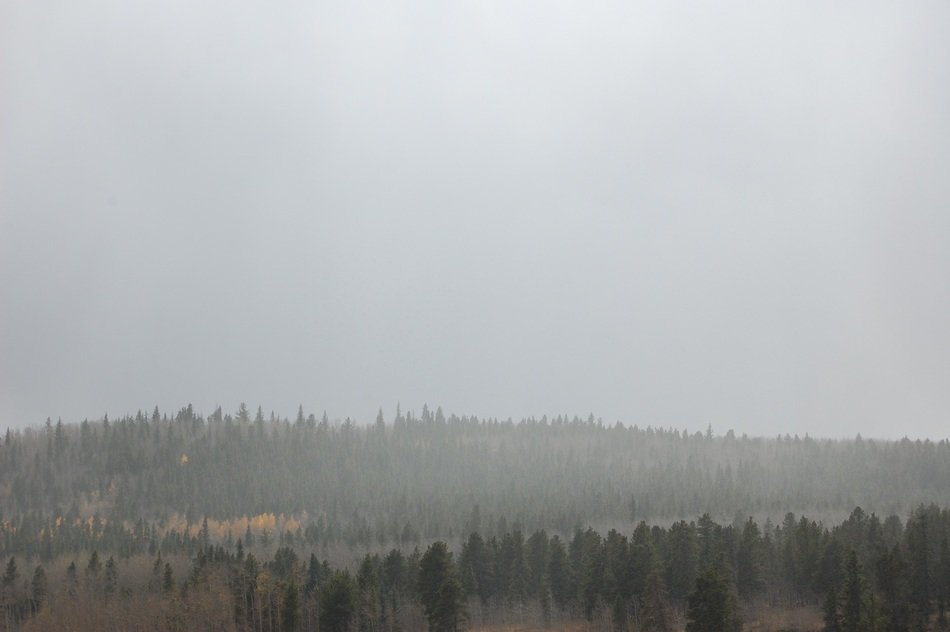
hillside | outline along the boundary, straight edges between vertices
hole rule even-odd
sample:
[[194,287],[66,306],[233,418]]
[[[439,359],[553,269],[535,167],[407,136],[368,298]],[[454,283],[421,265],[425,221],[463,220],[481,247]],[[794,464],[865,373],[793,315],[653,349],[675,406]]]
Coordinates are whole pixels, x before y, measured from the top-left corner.
[[950,511],[950,444],[946,441],[819,440],[806,437],[753,438],[603,424],[594,419],[482,420],[423,410],[420,416],[398,412],[367,427],[299,413],[293,421],[240,410],[201,417],[189,405],[174,415],[154,413],[6,432],[0,452],[0,554],[4,559],[2,602],[7,629],[98,629],[120,621],[125,629],[336,630],[456,629],[463,622],[477,629],[636,629],[665,631],[716,615],[728,628],[813,630],[839,619],[849,625],[925,629],[950,606]]
[[[158,412],[72,424],[48,422],[45,427],[6,432],[0,451],[0,506],[4,552],[37,552],[43,538],[76,525],[95,530],[120,525],[156,533],[170,525],[193,530],[207,517],[213,535],[237,537],[248,530],[292,533],[313,545],[385,546],[459,537],[472,531],[501,534],[513,526],[567,533],[580,526],[627,529],[640,520],[664,523],[708,513],[718,520],[741,523],[749,515],[778,523],[788,511],[824,520],[843,520],[856,505],[871,513],[906,515],[920,504],[950,505],[950,443],[923,441],[820,440],[806,437],[755,438],[682,432],[671,429],[607,426],[593,419],[528,419],[518,422],[450,416],[424,408],[420,417],[398,411],[390,424],[381,415],[372,427],[333,422],[300,412],[294,421],[241,409],[229,415],[219,409],[205,419],[187,406],[172,416]],[[63,550],[74,545],[53,543]]]

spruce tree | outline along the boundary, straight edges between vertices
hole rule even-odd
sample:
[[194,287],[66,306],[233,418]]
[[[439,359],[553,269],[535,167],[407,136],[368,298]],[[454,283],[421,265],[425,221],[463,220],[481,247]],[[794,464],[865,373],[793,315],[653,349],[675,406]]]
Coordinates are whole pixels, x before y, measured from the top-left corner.
[[445,542],[439,541],[432,544],[420,560],[418,583],[418,591],[431,632],[457,632],[465,618],[464,592],[452,560],[452,555],[448,551]]
[[662,573],[658,570],[652,570],[645,579],[644,590],[641,596],[640,621],[640,629],[644,632],[671,632],[673,628],[673,614],[664,583]]
[[287,584],[284,592],[282,612],[281,611],[282,629],[285,632],[293,632],[296,630],[300,616],[300,608],[299,591],[295,581],[292,578]]
[[48,583],[46,574],[43,567],[39,564],[35,569],[31,583],[31,593],[34,610],[39,610],[45,601],[48,594]]
[[162,593],[168,595],[174,591],[174,583],[173,570],[170,563],[165,563],[164,568],[162,587]]
[[350,575],[344,571],[338,571],[331,577],[322,590],[319,615],[319,621],[321,632],[349,632],[356,606],[356,590]]
[[742,628],[732,587],[725,576],[717,567],[712,566],[697,577],[694,591],[689,595],[688,603],[686,632],[737,632]]

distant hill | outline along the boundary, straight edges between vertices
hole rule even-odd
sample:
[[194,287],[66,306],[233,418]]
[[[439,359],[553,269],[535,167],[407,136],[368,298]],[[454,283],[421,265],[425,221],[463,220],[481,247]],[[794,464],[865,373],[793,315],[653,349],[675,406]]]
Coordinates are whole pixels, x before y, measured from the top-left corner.
[[779,522],[787,511],[827,520],[840,520],[858,505],[869,513],[906,515],[919,504],[950,505],[950,443],[923,441],[819,440],[806,437],[754,438],[683,432],[671,429],[607,426],[591,418],[527,419],[517,422],[454,416],[424,408],[420,416],[398,412],[394,419],[366,427],[347,422],[333,424],[300,411],[294,421],[255,413],[244,407],[230,415],[217,410],[205,419],[189,406],[170,416],[159,412],[6,432],[0,451],[0,524],[5,552],[35,551],[44,546],[62,548],[69,528],[75,541],[111,527],[147,531],[152,540],[175,524],[193,534],[207,517],[211,538],[239,537],[247,531],[266,537],[295,536],[310,544],[401,545],[462,536],[472,531],[501,534],[513,527],[568,533],[580,526],[630,528],[636,521],[667,522],[703,514],[738,524],[750,515]]

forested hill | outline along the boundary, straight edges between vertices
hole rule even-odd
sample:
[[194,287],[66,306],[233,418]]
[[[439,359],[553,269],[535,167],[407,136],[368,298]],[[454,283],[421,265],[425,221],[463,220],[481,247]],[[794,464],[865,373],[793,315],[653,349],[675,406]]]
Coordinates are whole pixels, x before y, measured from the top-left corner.
[[593,419],[528,419],[517,422],[450,416],[424,408],[420,417],[402,413],[364,428],[348,421],[335,424],[300,411],[294,421],[250,413],[244,406],[231,415],[218,410],[205,419],[188,406],[172,416],[158,412],[78,423],[47,423],[46,427],[6,432],[0,451],[0,518],[8,551],[36,546],[60,525],[87,524],[95,516],[100,524],[173,523],[196,525],[209,518],[213,532],[241,535],[246,527],[294,533],[312,543],[399,544],[462,536],[473,531],[500,535],[513,526],[567,533],[582,525],[625,528],[641,520],[663,522],[707,513],[730,522],[750,515],[779,521],[788,511],[836,521],[858,506],[870,513],[907,515],[922,502],[950,506],[950,443],[924,441],[818,440],[806,437],[752,438],[600,424]]

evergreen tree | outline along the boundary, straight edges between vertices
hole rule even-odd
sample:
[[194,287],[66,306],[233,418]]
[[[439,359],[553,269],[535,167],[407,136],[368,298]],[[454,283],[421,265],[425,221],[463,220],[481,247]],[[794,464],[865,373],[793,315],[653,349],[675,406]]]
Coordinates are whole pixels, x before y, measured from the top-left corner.
[[116,591],[118,582],[118,575],[115,559],[111,556],[107,560],[105,567],[105,572],[103,589],[106,595],[111,595]]
[[393,632],[397,632],[401,606],[402,596],[406,592],[405,579],[407,574],[406,569],[406,561],[399,549],[392,549],[382,562],[381,575],[382,588],[389,613],[389,618]]
[[164,566],[162,585],[162,592],[166,595],[172,594],[175,586],[173,574],[173,570],[170,563],[166,563]]
[[356,608],[356,590],[350,575],[344,571],[337,571],[326,583],[321,594],[319,617],[320,628],[322,632],[349,632]]
[[651,530],[645,521],[641,521],[636,527],[632,536],[629,555],[630,561],[631,590],[634,595],[639,596],[645,592],[647,579],[655,569],[657,561]]
[[824,630],[827,632],[841,632],[842,628],[841,612],[840,612],[838,588],[834,586],[829,588],[826,594],[822,609],[823,614]]
[[210,546],[210,531],[207,517],[205,516],[203,519],[201,528],[199,534],[198,538],[200,547],[204,549]]
[[906,574],[906,566],[899,546],[895,545],[891,551],[883,553],[876,563],[876,581],[880,595],[881,602],[880,606],[886,629],[890,632],[907,632],[909,628],[908,590]]
[[563,541],[556,535],[550,539],[549,568],[548,573],[550,580],[552,597],[555,604],[561,611],[569,611],[574,602],[575,590],[570,563]]
[[758,526],[750,516],[745,525],[740,540],[736,561],[737,587],[740,596],[747,600],[752,598],[764,588],[763,572],[764,568],[764,561],[762,553],[763,544]]
[[45,571],[40,564],[35,569],[31,583],[31,594],[34,611],[38,611],[41,608],[47,597],[48,593],[48,583]]
[[16,581],[19,577],[19,573],[16,562],[15,557],[11,556],[5,569],[2,579],[2,585],[5,590],[12,589],[15,585]]
[[950,542],[947,532],[950,527],[945,523],[942,534],[941,532],[940,541],[939,556],[937,562],[936,573],[936,589],[938,605],[938,623],[942,630],[948,628],[948,621],[947,610],[950,605]]
[[643,592],[641,596],[640,623],[640,629],[644,632],[671,632],[673,628],[673,614],[664,583],[662,573],[654,569],[646,578]]
[[697,577],[694,590],[690,595],[688,601],[686,632],[738,632],[741,628],[741,622],[732,588],[723,573],[713,565]]
[[287,584],[284,592],[283,601],[283,605],[281,613],[282,625],[283,632],[294,632],[297,628],[300,618],[300,610],[299,591],[295,581],[292,578]]
[[932,610],[931,597],[934,586],[931,557],[931,513],[921,506],[915,513],[908,522],[906,529],[906,543],[909,566],[910,612],[911,624],[914,629],[923,630],[927,628]]
[[853,549],[849,555],[845,573],[845,581],[842,591],[841,600],[841,632],[862,632],[866,630],[868,621],[865,591],[866,585],[857,558],[857,553]]
[[477,594],[482,604],[486,606],[494,591],[494,574],[492,553],[491,548],[486,545],[482,537],[476,532],[472,532],[468,539],[463,546],[459,561],[460,580],[467,594]]
[[3,589],[0,592],[0,603],[5,604],[13,601],[15,597],[16,585],[17,580],[20,576],[16,562],[15,557],[11,556],[6,566],[0,585]]
[[98,553],[95,549],[90,556],[86,569],[86,576],[93,578],[97,578],[101,570],[101,564]]
[[71,596],[76,596],[78,589],[78,573],[75,561],[71,561],[66,572],[66,583],[67,593]]
[[464,593],[452,560],[452,555],[448,551],[445,542],[439,541],[431,544],[420,560],[418,582],[418,591],[431,632],[457,632],[465,618]]
[[306,577],[306,582],[304,586],[304,595],[306,599],[316,590],[320,582],[321,576],[321,572],[320,565],[315,554],[311,553],[308,563]]
[[695,532],[692,526],[683,521],[672,524],[668,533],[669,560],[667,567],[667,585],[673,598],[678,601],[686,599],[694,585],[697,577],[698,556]]
[[376,564],[378,560],[367,554],[360,565],[356,579],[358,594],[358,605],[357,609],[359,628],[361,632],[370,632],[379,628],[382,622],[381,601],[379,591],[379,582]]

